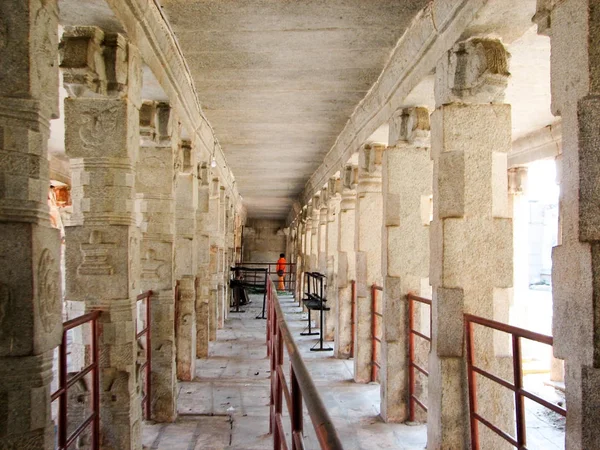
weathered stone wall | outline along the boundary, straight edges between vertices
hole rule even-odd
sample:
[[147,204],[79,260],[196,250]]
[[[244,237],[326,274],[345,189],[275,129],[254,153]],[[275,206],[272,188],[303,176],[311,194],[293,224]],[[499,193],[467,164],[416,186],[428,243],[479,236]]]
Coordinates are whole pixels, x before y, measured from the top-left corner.
[[243,231],[243,249],[244,253],[243,262],[270,262],[275,263],[279,258],[279,253],[285,253],[286,247],[286,237],[283,231],[285,224],[283,221],[273,220],[249,219]]

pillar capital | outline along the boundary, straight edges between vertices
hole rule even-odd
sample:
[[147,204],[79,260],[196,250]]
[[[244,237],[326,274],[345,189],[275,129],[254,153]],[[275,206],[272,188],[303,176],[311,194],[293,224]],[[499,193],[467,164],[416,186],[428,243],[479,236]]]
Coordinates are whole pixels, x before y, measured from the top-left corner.
[[413,147],[428,148],[430,144],[430,123],[429,110],[425,107],[413,107],[411,108],[400,108],[394,112],[389,122],[389,137],[388,141],[390,147],[400,145],[404,143]]
[[526,193],[527,187],[527,181],[528,169],[525,165],[508,169],[508,193],[514,195],[522,195]]
[[475,37],[455,44],[439,62],[436,69],[435,96],[436,106],[452,103],[482,104],[503,102],[505,92],[510,74],[508,70],[510,55],[499,39]]
[[382,166],[383,152],[386,146],[375,144],[367,144],[360,149],[359,154],[358,177],[358,182],[357,191],[359,196],[369,192],[381,192],[382,172]]

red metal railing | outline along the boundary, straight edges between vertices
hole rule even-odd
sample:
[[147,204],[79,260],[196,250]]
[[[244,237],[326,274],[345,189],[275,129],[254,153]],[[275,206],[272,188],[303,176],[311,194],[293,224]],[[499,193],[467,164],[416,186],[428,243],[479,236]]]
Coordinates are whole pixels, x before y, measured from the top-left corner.
[[409,421],[415,422],[415,405],[419,405],[423,410],[427,412],[427,407],[416,395],[416,370],[420,371],[424,376],[428,377],[428,370],[417,364],[415,348],[415,335],[426,341],[431,345],[431,337],[424,334],[419,330],[415,329],[415,303],[421,303],[429,306],[429,313],[430,325],[429,329],[431,330],[431,309],[432,301],[428,299],[410,293],[407,295],[408,305],[408,318],[409,324],[408,328],[409,352]]
[[[296,263],[286,263],[285,265],[286,267],[284,275],[284,286],[286,291],[294,292],[296,288]],[[261,268],[266,268],[268,276],[274,281],[278,281],[277,270],[277,263],[244,262],[236,263],[236,266],[240,266],[254,268],[258,267]]]
[[[292,442],[291,446],[292,450],[299,450],[305,448],[303,440],[303,402],[305,403],[316,433],[321,449],[334,450],[343,448],[335,428],[321,399],[290,332],[274,288],[273,283],[269,279],[268,284],[268,295],[267,344],[271,370],[270,425],[270,431],[273,435],[273,450],[288,449],[282,418],[283,397],[285,398],[291,421]],[[290,385],[288,385],[283,369],[284,343],[290,360]]]
[[[471,450],[480,450],[478,426],[480,422],[508,442],[519,449],[526,449],[526,426],[524,400],[527,398],[561,415],[566,417],[566,409],[550,402],[524,389],[523,384],[523,376],[521,356],[521,339],[526,339],[552,346],[554,341],[552,337],[491,320],[471,315],[465,314],[465,330],[467,353],[467,362],[469,389],[469,396],[471,435]],[[484,370],[476,365],[475,358],[474,324],[476,324],[506,333],[510,335],[512,344],[513,384]],[[491,423],[478,413],[477,390],[476,374],[483,376],[496,383],[514,392],[515,401],[516,433],[516,438]]]
[[[59,349],[59,387],[51,396],[52,401],[58,400],[59,408],[57,430],[57,450],[65,450],[69,448],[87,427],[91,426],[91,448],[95,450],[99,449],[100,410],[99,361],[99,351],[98,347],[99,333],[98,323],[99,311],[94,311],[63,323],[63,332],[62,339]],[[91,372],[92,398],[92,412],[72,433],[68,435],[68,390]],[[91,330],[91,360],[89,364],[76,373],[68,374],[67,343],[68,331],[90,322]]]
[[[144,377],[142,401],[142,410],[144,419],[151,420],[152,399],[151,378],[152,363],[151,365],[151,302],[152,290],[141,293],[137,297],[138,306],[136,309],[136,339],[138,343],[144,350],[144,361],[139,368],[140,373],[144,372]],[[144,328],[139,330],[139,301],[143,302],[144,312],[145,310]],[[145,337],[145,344],[139,341]]]
[[378,375],[381,368],[381,364],[379,360],[379,354],[381,349],[382,335],[382,330],[381,323],[383,316],[381,309],[382,305],[378,297],[377,292],[383,292],[383,287],[373,284],[371,287],[372,315],[371,335],[372,337],[371,368],[371,382],[378,381]]
[[356,329],[357,307],[357,298],[356,281],[351,279],[351,340],[351,344],[350,357],[353,358],[355,351],[355,337]]

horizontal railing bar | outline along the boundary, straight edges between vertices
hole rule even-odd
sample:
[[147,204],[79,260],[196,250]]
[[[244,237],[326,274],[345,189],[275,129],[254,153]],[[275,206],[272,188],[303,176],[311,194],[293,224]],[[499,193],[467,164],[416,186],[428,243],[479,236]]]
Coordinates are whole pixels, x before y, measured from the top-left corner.
[[317,437],[322,448],[333,450],[338,449],[343,449],[340,439],[326,408],[325,407],[311,376],[301,356],[299,350],[287,325],[283,311],[276,296],[274,295],[274,305],[277,321],[277,325],[287,349],[288,355],[301,391],[302,396],[307,409],[316,432]]
[[419,400],[416,396],[412,395],[411,394],[410,398],[423,409],[426,411],[424,412],[428,412],[428,409],[426,405]]
[[474,417],[483,424],[502,438],[509,442],[514,446],[518,448],[526,448],[518,445],[520,444],[511,436],[485,419],[480,415],[474,412]]
[[148,330],[147,326],[146,328],[145,328],[138,333],[136,335],[136,339],[138,339],[142,337],[143,335],[147,334]]
[[72,319],[67,321],[63,323],[63,332],[67,331],[76,327],[84,324],[98,318],[100,314],[100,310],[95,310]]
[[505,380],[480,368],[476,366],[472,366],[473,371],[499,384],[510,390],[515,391],[516,391],[516,386]]
[[412,294],[408,293],[407,296],[408,299],[411,300],[426,304],[431,306],[432,304],[432,300]]
[[553,345],[553,337],[513,326],[503,323],[469,314],[464,315],[466,321],[489,327],[497,330],[523,338],[543,343],[549,345]]
[[541,398],[534,394],[530,392],[523,389],[520,389],[516,392],[528,398],[563,416],[566,417],[566,409],[562,408],[561,407]]
[[69,379],[66,384],[65,390],[69,389],[71,387],[94,369],[97,368],[96,362],[92,364],[88,366],[87,366]]
[[421,372],[426,376],[429,376],[429,374],[427,370],[421,367],[415,363],[413,362],[411,362],[410,365],[411,366],[415,368]]
[[94,412],[70,435],[66,442],[65,447],[67,449],[68,449],[78,436],[82,433],[85,428],[90,425],[93,420],[95,419],[96,413]]
[[149,290],[137,295],[136,299],[137,301],[149,298],[153,294],[153,290]]
[[411,329],[410,332],[411,333],[416,335],[429,342],[431,342],[431,337],[427,336],[416,330]]

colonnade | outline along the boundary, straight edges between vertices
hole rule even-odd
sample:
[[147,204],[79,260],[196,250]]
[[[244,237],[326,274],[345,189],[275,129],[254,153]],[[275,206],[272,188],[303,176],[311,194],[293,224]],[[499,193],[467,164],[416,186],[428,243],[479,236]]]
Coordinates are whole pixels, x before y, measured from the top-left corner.
[[[403,106],[390,115],[388,145],[365,142],[318,193],[290,219],[297,240],[307,243],[325,239],[326,255],[320,259],[334,262],[336,269],[327,266],[329,316],[326,337],[333,337],[335,358],[354,358],[354,381],[369,382],[372,350],[370,285],[383,286],[383,324],[380,381],[382,418],[393,423],[408,420],[408,317],[406,295],[410,293],[432,299],[431,334],[427,382],[417,381],[417,388],[428,402],[428,413],[416,417],[428,422],[428,448],[468,448],[465,439],[469,432],[466,361],[463,314],[468,313],[508,324],[513,282],[513,196],[521,194],[525,168],[509,168],[507,156],[511,149],[511,106],[503,101],[510,74],[510,56],[499,39],[474,37],[456,43],[437,64],[434,87],[435,107]],[[562,153],[557,159],[561,189],[559,245],[553,251],[554,355],[566,362],[567,448],[596,448],[599,436],[593,421],[598,419],[598,347],[594,342],[599,328],[595,316],[595,248],[597,224],[596,163],[592,150],[598,142],[596,76],[597,59],[588,44],[598,18],[580,2],[539,2],[536,17],[541,32],[552,36],[552,101],[554,114],[562,117],[563,136]],[[484,383],[480,388],[480,415],[510,433],[514,428],[514,403],[510,392]],[[512,378],[511,349],[507,339],[491,332],[477,331],[474,337],[482,350],[478,357],[494,373],[507,379]],[[315,228],[317,205],[325,205],[321,198],[339,200],[331,223],[337,232]],[[572,37],[580,44],[576,71],[567,69],[572,58],[567,30],[574,19],[591,27]],[[304,270],[317,270],[309,245],[297,245]],[[504,448],[507,444],[489,431],[482,435],[482,448]],[[351,284],[354,280],[356,288],[356,322],[353,328]],[[423,314],[416,314],[422,328],[430,328]]]
[[[239,235],[244,215],[238,195],[222,168],[210,166],[216,143],[184,125],[176,103],[143,99],[143,62],[137,47],[121,34],[90,26],[65,27],[59,44],[57,0],[3,1],[0,16],[19,26],[22,37],[1,42],[0,147],[2,190],[0,197],[1,272],[0,357],[0,397],[4,398],[0,444],[2,448],[53,449],[55,440],[50,401],[52,382],[57,374],[53,355],[62,338],[62,322],[84,312],[101,311],[99,340],[101,447],[108,449],[141,449],[141,392],[140,349],[136,334],[140,313],[135,297],[143,291],[152,290],[152,420],[171,423],[177,416],[177,381],[194,379],[196,358],[208,356],[208,340],[214,340],[227,315],[229,266],[235,261],[235,234]],[[64,215],[64,272],[61,277],[61,232],[50,224],[47,198],[50,184],[47,147],[51,122],[59,113],[59,69],[67,95],[64,101],[64,150],[70,166],[72,213]],[[74,336],[72,357],[90,363],[89,340],[80,333]],[[65,278],[64,294],[59,279]]]

